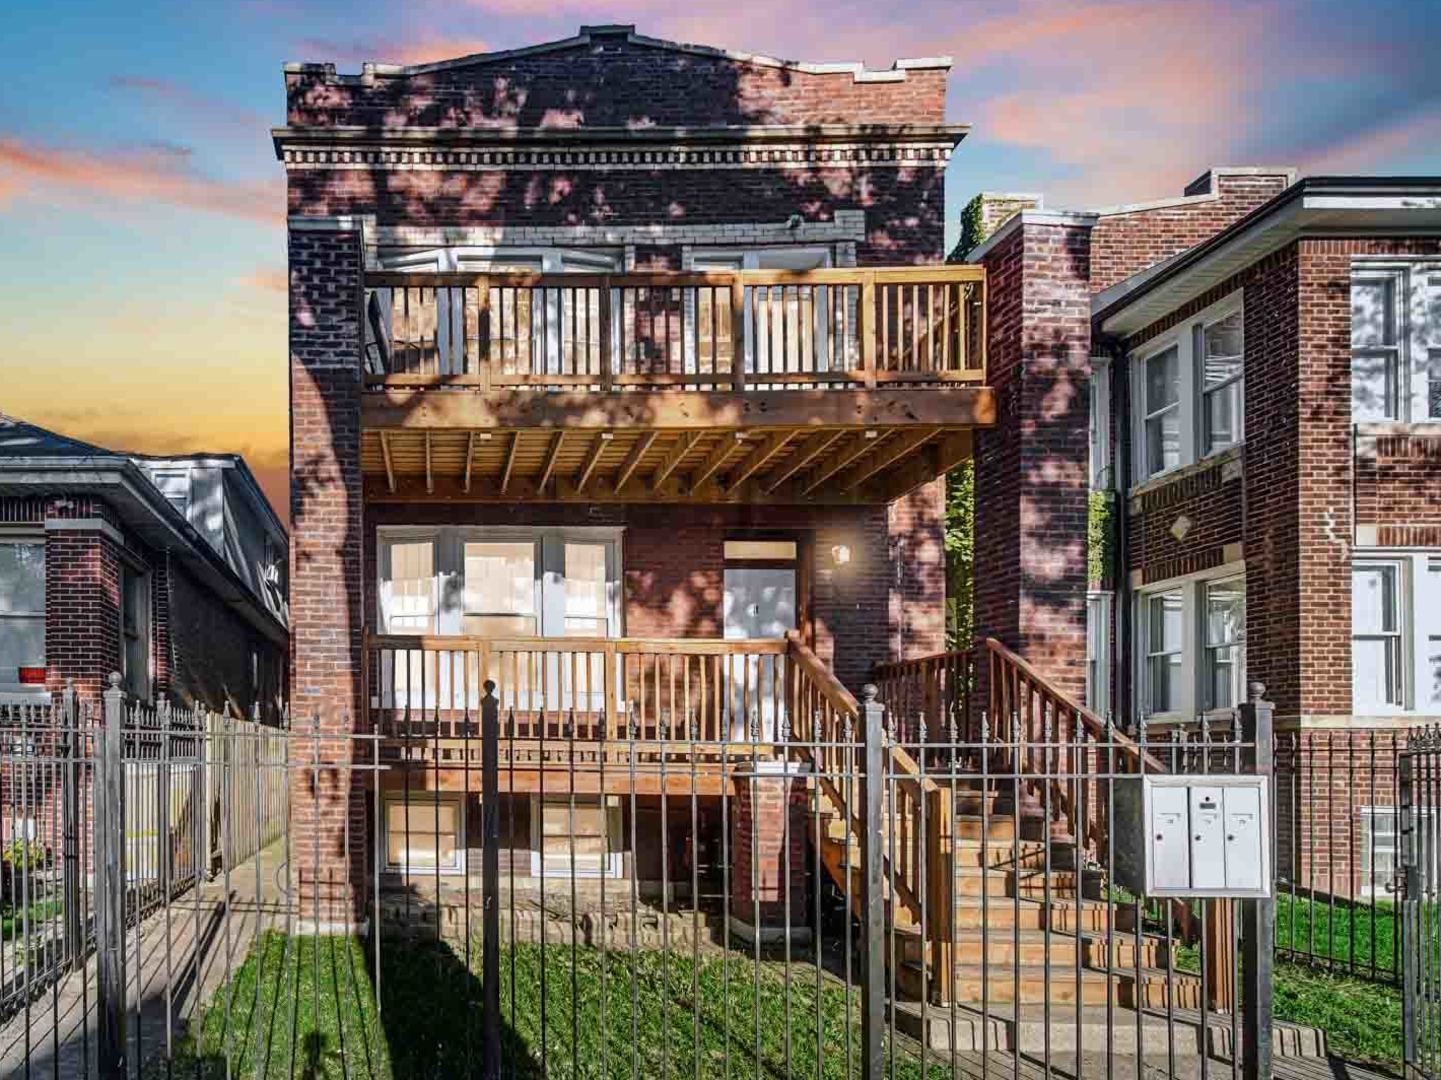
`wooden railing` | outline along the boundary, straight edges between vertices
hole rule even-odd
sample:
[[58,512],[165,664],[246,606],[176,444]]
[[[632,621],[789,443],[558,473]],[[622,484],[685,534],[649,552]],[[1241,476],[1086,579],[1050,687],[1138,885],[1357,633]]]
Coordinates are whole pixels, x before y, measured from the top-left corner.
[[608,274],[377,272],[366,273],[364,360],[367,384],[384,386],[637,390],[746,390],[984,381],[985,282],[983,269],[967,265],[911,268]]
[[978,689],[974,651],[967,649],[876,665],[873,676],[880,698],[885,705],[898,739],[903,743],[973,743],[979,736],[979,711],[972,700]]
[[[882,846],[885,881],[895,927],[906,923],[924,935],[932,1001],[949,1001],[955,971],[952,962],[951,888],[955,873],[953,834],[953,790],[926,776],[923,767],[898,742],[891,731],[883,732],[885,777],[866,777],[860,756],[866,733],[860,704],[794,633],[790,638],[789,669],[793,720],[792,747],[812,760],[822,793],[846,825],[858,849],[878,839]],[[884,784],[884,817],[878,837],[865,820],[863,786],[867,781]],[[855,907],[862,901],[852,880],[837,880]]]
[[785,709],[787,643],[783,640],[651,640],[635,639],[371,635],[366,638],[364,679],[371,721],[381,732],[403,729],[413,734],[417,723],[444,727],[478,717],[488,681],[494,684],[505,739],[570,738],[593,741],[636,739],[710,742],[770,740]]

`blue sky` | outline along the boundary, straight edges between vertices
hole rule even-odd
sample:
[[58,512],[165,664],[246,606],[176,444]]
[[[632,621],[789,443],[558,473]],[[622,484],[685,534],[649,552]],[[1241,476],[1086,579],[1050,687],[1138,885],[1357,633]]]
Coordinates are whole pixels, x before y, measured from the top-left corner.
[[632,22],[645,34],[810,60],[861,60],[880,67],[901,56],[949,54],[956,58],[948,102],[949,119],[975,125],[947,175],[949,216],[977,189],[1040,191],[1052,206],[1102,206],[1172,195],[1210,164],[1296,165],[1304,173],[1441,173],[1441,3],[1389,0],[1374,3],[1086,0],[1068,4],[958,0],[734,0],[709,6],[650,0],[610,5],[581,0],[202,2],[85,0],[10,4],[0,54],[8,77],[0,103],[0,318],[10,346],[0,366],[0,408],[102,442],[151,451],[221,449],[246,452],[276,498],[283,494],[286,436],[283,180],[266,129],[283,121],[282,61],[328,59],[353,72],[363,59],[415,62],[569,36],[581,23]]

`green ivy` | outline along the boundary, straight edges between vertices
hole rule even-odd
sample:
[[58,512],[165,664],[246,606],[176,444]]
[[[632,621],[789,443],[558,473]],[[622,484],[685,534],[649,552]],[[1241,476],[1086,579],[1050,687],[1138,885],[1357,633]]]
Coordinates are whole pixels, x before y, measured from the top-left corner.
[[946,563],[946,627],[948,648],[964,648],[970,643],[974,630],[974,460],[968,460],[948,474],[946,481],[946,499],[944,525]]
[[986,239],[983,226],[984,208],[985,203],[983,195],[977,194],[963,208],[960,215],[960,238],[955,250],[962,257]]
[[1111,491],[1094,490],[1089,493],[1088,510],[1087,565],[1088,583],[1107,583],[1110,576],[1115,539],[1114,502]]

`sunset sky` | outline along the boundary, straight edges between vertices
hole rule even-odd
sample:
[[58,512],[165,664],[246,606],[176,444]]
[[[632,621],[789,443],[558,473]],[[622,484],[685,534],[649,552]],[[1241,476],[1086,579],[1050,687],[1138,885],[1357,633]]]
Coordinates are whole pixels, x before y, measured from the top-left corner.
[[711,4],[650,0],[610,5],[583,0],[232,0],[222,3],[140,0],[18,0],[8,5],[0,52],[6,74],[0,113],[0,410],[102,444],[154,453],[220,450],[243,452],[285,515],[286,411],[283,179],[266,131],[283,120],[282,61],[326,59],[351,72],[364,60],[416,62],[570,36],[581,23],[632,22],[645,34],[810,60],[863,60],[877,67],[903,56],[954,55],[948,118],[975,126],[949,168],[947,206],[951,235],[959,208],[977,189],[1041,191],[1051,206],[1101,206],[1173,195],[1210,164],[1294,165],[1304,173],[1441,173],[1441,5],[1434,0],[1350,2],[972,2],[968,0],[728,0]]

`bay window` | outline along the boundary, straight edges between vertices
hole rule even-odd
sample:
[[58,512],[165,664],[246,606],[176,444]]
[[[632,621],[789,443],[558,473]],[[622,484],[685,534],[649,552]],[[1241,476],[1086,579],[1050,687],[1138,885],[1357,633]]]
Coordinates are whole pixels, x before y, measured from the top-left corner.
[[45,622],[46,587],[45,582],[45,549],[43,538],[0,538],[0,692],[42,692],[46,679]]
[[1441,714],[1441,553],[1422,551],[1362,549],[1354,556],[1352,571],[1352,656],[1353,710],[1356,715],[1419,714],[1431,716]]
[[1140,482],[1239,444],[1244,437],[1244,320],[1239,293],[1216,304],[1149,343],[1133,355],[1136,442],[1134,482]]
[[1353,267],[1351,285],[1352,406],[1354,422],[1416,422],[1441,419],[1441,266],[1392,260],[1358,263]]
[[1148,719],[1190,720],[1196,713],[1234,709],[1245,700],[1245,578],[1233,567],[1224,567],[1206,574],[1151,586],[1139,594],[1136,607],[1139,674],[1137,681],[1138,711]]

